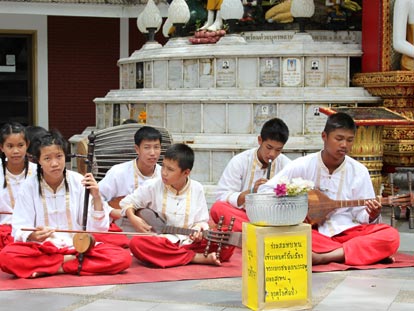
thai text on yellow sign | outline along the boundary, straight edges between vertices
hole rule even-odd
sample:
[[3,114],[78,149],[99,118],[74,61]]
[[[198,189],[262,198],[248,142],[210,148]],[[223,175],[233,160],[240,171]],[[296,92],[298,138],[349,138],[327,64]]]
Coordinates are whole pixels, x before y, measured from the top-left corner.
[[265,301],[270,302],[292,300],[302,300],[307,298],[308,288],[308,272],[307,257],[307,243],[305,235],[296,236],[290,235],[288,236],[273,236],[265,237],[264,242],[264,260],[265,294]]

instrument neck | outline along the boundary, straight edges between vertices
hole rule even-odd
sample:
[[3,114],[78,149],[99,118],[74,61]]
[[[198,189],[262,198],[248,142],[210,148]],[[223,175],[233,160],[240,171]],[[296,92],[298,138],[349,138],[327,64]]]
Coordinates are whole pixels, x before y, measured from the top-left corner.
[[162,233],[171,234],[175,234],[190,235],[198,231],[194,229],[176,227],[172,226],[164,226]]

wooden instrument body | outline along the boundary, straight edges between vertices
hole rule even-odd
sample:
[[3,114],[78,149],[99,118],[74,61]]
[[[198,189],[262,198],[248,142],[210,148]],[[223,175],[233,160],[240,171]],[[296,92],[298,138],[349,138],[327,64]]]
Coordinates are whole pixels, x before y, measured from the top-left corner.
[[[175,234],[190,235],[197,232],[197,230],[185,228],[177,227],[170,226],[166,225],[166,221],[155,211],[149,208],[144,208],[136,211],[136,215],[143,219],[148,224],[152,227],[152,232],[159,234]],[[203,232],[204,236],[207,232],[204,234],[204,230]]]
[[308,209],[307,222],[312,225],[321,225],[325,221],[327,216],[334,211],[339,208],[349,208],[366,205],[366,200],[372,200],[376,199],[383,205],[407,205],[411,204],[411,195],[409,194],[398,196],[394,196],[371,198],[352,200],[334,200],[329,198],[329,197],[319,190],[314,190],[308,191]]

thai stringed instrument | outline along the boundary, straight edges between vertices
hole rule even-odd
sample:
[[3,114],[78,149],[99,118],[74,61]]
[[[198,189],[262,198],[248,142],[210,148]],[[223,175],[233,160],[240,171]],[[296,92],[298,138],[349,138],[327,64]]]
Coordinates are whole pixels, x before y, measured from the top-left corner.
[[[160,234],[175,234],[190,235],[198,232],[198,230],[187,228],[176,227],[167,225],[164,219],[155,211],[149,208],[144,208],[136,211],[136,215],[145,220],[152,228],[153,232]],[[241,232],[218,231],[208,230],[201,231],[203,236],[206,240],[220,244],[222,243],[236,246],[241,248]],[[230,244],[230,239],[228,233],[234,233]]]
[[[78,268],[78,274],[80,274],[82,267],[84,257],[84,253],[90,250],[95,244],[95,240],[92,235],[85,232],[77,233],[73,236],[73,243],[75,248],[79,253],[78,259],[79,263]],[[96,137],[93,131],[88,136],[88,150],[85,162],[86,162],[87,166],[87,173],[92,172],[92,168],[94,153],[94,142]],[[90,191],[86,186],[85,188],[84,201],[82,223],[82,227],[83,231],[86,231],[87,226],[87,222],[89,202],[89,197]]]
[[[321,225],[325,221],[328,214],[339,208],[346,208],[360,206],[364,206],[366,201],[370,200],[374,200],[374,198],[367,199],[349,200],[335,200],[331,199],[326,195],[319,190],[313,190],[308,191],[308,212],[306,220],[309,224],[314,225]],[[397,205],[411,205],[411,194],[402,194],[404,195],[383,197],[379,196],[375,199],[379,201],[383,205],[388,205],[392,206]]]
[[[328,214],[339,208],[363,206],[367,200],[373,200],[374,198],[370,199],[348,200],[333,200],[319,190],[312,190],[308,192],[308,213],[305,221],[312,225],[318,225],[323,224]],[[413,205],[410,193],[395,196],[381,197],[376,198],[382,205],[395,206]],[[221,243],[225,244],[234,245],[238,247],[242,247],[242,232],[227,232],[220,232],[220,237]],[[213,238],[209,237],[213,242],[217,237]]]

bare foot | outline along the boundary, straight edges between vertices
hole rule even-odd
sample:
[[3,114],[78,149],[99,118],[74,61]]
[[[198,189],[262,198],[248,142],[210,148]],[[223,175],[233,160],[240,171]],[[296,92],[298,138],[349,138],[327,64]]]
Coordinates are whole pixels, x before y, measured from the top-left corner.
[[345,258],[344,252],[343,248],[339,248],[327,253],[318,253],[312,252],[312,265],[316,265],[325,264],[332,262],[337,262],[339,263],[344,262]]
[[215,265],[220,266],[221,264],[220,260],[217,257],[216,253],[214,252],[207,254],[207,257],[204,256],[204,254],[198,253],[196,254],[191,262],[193,263],[200,264],[204,264]]
[[63,268],[63,264],[69,261],[77,259],[75,255],[64,255],[64,259],[62,264],[59,268],[57,272],[57,274],[61,274],[65,273]]
[[29,277],[30,279],[46,276],[47,274],[48,273],[41,272],[35,272]]

